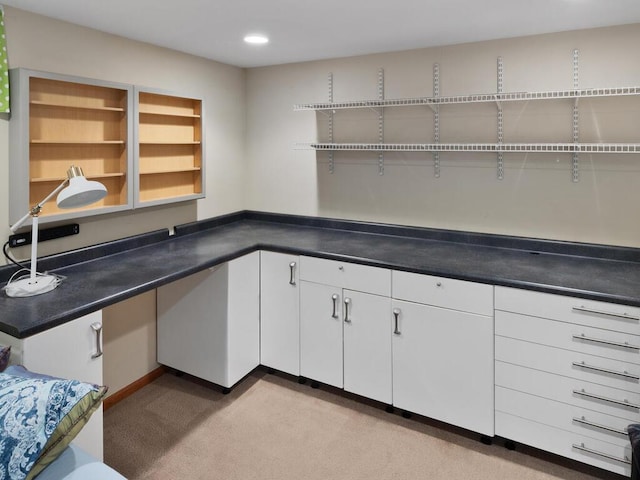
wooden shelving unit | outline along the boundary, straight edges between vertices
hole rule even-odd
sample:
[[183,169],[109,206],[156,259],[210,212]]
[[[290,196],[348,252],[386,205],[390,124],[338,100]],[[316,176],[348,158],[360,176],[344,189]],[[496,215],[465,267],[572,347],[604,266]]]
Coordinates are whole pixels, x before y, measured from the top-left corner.
[[108,195],[100,202],[81,209],[59,210],[53,200],[44,205],[40,218],[42,223],[204,197],[204,178],[203,103],[201,99],[178,96],[171,93],[135,86],[16,68],[11,72],[12,100],[10,131],[10,224],[14,223],[65,179],[68,168],[72,165],[80,166],[88,178],[100,181],[107,187]]
[[204,196],[204,180],[203,105],[200,99],[181,97],[162,92],[138,88],[136,92],[137,98],[137,140],[136,205],[158,204],[200,198]]
[[65,210],[58,209],[54,201],[48,202],[43,209],[40,219],[48,221],[115,211],[132,207],[132,198],[129,177],[132,161],[130,113],[133,90],[131,86],[76,78],[21,69],[11,71],[12,92],[11,151],[10,177],[11,181],[10,210],[10,223],[14,222],[49,193],[66,178],[66,171],[72,165],[80,166],[88,178],[100,181],[107,187],[108,195],[96,204],[79,209]]

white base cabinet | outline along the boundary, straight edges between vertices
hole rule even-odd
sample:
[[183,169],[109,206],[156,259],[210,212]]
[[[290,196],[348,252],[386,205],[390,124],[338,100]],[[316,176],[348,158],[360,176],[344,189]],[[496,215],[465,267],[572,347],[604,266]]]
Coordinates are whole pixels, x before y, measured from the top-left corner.
[[[68,379],[74,379],[98,385],[103,385],[103,364],[101,336],[97,334],[102,330],[102,311],[97,311],[87,315],[24,339],[19,339],[0,332],[0,343],[12,346],[11,364],[22,364],[31,371]],[[102,405],[92,415],[89,421],[72,442],[98,459],[103,460],[103,410]]]
[[[394,271],[393,276],[393,405],[399,408],[420,414],[490,436],[494,436],[494,415],[493,290],[492,286]],[[448,308],[458,305],[477,311],[475,313]],[[431,305],[422,304],[415,301],[430,301]],[[414,301],[398,300],[404,298]]]
[[305,377],[340,388],[388,404],[392,403],[391,378],[391,339],[389,334],[390,316],[390,270],[308,257],[301,257],[300,318],[300,374]]
[[299,256],[263,251],[261,255],[260,278],[260,364],[296,376],[300,374],[300,345],[299,306]]
[[157,348],[158,362],[227,388],[231,387],[260,364],[259,276],[259,252],[253,253],[160,287],[157,292]]

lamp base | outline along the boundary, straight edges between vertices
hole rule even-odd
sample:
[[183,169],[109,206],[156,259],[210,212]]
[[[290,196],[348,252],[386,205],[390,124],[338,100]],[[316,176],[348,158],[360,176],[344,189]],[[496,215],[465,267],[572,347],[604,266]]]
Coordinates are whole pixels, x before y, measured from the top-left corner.
[[9,283],[5,287],[6,294],[10,297],[26,297],[38,295],[51,291],[57,287],[61,281],[61,278],[55,275],[45,274],[37,274],[35,281],[32,282],[29,276],[25,276]]

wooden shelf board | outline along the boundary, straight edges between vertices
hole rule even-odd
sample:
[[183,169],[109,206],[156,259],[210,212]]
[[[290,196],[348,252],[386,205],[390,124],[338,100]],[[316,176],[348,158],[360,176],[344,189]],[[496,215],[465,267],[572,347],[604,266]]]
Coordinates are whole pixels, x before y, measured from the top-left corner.
[[[90,180],[92,179],[105,178],[124,177],[126,173],[122,172],[118,172],[114,173],[107,173],[87,175],[86,178]],[[60,183],[64,181],[64,177],[46,178],[48,177],[40,177],[38,178],[34,178],[30,179],[30,183],[39,183],[56,182]]]
[[70,109],[85,110],[105,111],[112,112],[125,112],[125,109],[121,107],[108,107],[88,106],[72,105],[60,103],[47,102],[37,101],[31,101],[30,104],[33,105],[49,107],[58,107]]
[[168,113],[161,112],[143,111],[139,111],[140,116],[141,115],[147,115],[154,116],[169,117],[192,118],[200,118],[201,116],[202,115],[196,114],[190,114]]
[[202,141],[180,141],[176,142],[158,141],[139,141],[140,145],[200,145]]
[[125,140],[115,140],[93,141],[67,140],[30,140],[30,144],[41,144],[64,145],[121,145],[125,144]]
[[201,167],[193,167],[191,168],[181,168],[162,170],[151,170],[139,172],[140,175],[158,175],[165,174],[180,173],[193,172],[197,172],[201,171]]

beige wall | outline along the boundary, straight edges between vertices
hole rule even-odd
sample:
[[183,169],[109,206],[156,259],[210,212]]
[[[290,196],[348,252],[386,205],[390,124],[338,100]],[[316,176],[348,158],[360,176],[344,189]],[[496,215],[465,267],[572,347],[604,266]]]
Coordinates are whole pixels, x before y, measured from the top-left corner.
[[[335,174],[328,174],[327,153],[293,149],[295,143],[314,141],[326,131],[327,115],[292,111],[295,103],[325,102],[328,98],[327,74],[334,72],[334,102],[377,98],[377,71],[384,67],[386,99],[433,95],[433,63],[439,64],[441,96],[496,92],[498,57],[504,58],[504,92],[562,90],[573,88],[573,49],[579,49],[579,87],[640,86],[640,62],[635,61],[640,37],[640,24],[621,27],[582,31],[279,66],[250,69],[247,76],[248,134],[248,209],[354,219],[607,244],[640,246],[640,155],[580,155],[580,182],[571,182],[570,154],[506,154],[505,179],[496,180],[496,154],[441,154],[441,178],[434,178],[432,154],[387,153],[384,177],[378,175],[377,154],[336,152]],[[572,100],[505,104],[505,142],[571,142]],[[640,97],[579,102],[581,141],[640,142]],[[441,108],[441,142],[496,142],[496,108],[495,104],[445,106]],[[385,141],[427,143],[433,141],[433,115],[429,107],[391,108],[385,111]],[[335,140],[378,142],[376,111],[338,111],[335,117]]]
[[159,366],[156,361],[156,291],[152,290],[110,306],[103,310],[103,347],[104,353],[103,382],[110,387],[107,395],[112,395],[150,372]]

